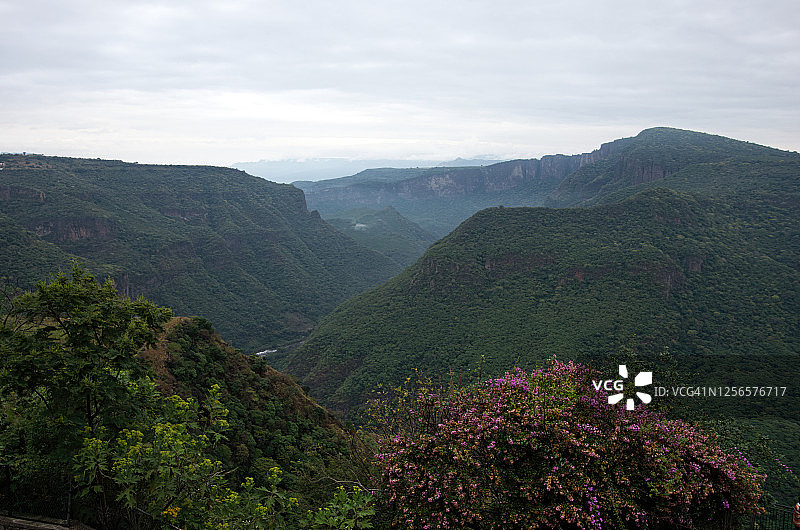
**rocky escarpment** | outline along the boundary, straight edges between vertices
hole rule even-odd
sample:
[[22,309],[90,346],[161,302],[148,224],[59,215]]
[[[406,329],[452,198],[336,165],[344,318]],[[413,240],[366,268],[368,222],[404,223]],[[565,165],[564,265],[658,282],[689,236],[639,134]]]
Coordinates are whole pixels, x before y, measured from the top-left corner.
[[32,231],[44,239],[53,242],[76,242],[84,239],[107,240],[112,236],[112,220],[107,218],[93,217],[80,217],[72,219],[54,219],[41,222],[32,227],[28,227]]
[[348,201],[352,204],[376,207],[392,202],[395,198],[403,200],[437,197],[456,197],[474,194],[491,194],[507,191],[530,182],[558,184],[568,175],[580,167],[583,155],[551,155],[539,159],[517,160],[479,167],[433,168],[421,175],[389,182],[379,182],[372,180],[353,183],[349,186],[316,187],[306,191],[306,199],[310,208],[332,201]]
[[322,181],[311,187],[303,187],[310,208],[327,207],[334,202],[348,203],[352,206],[381,207],[404,200],[435,198],[455,198],[474,194],[488,195],[497,194],[524,187],[554,188],[570,175],[584,166],[605,160],[620,153],[631,142],[630,137],[603,144],[597,149],[589,153],[574,155],[548,155],[538,159],[520,159],[485,166],[467,167],[440,167],[428,169],[420,174],[419,170],[408,170],[406,177],[401,170],[390,169],[395,175],[393,179],[379,178],[380,170],[373,170],[351,177],[352,183],[343,186],[339,179],[332,180],[328,186]]
[[40,203],[44,202],[45,197],[42,191],[21,186],[9,186],[0,186],[0,200],[6,201],[11,200],[33,200]]
[[[319,209],[324,216],[359,206],[375,208],[394,206],[406,217],[442,235],[442,229],[450,229],[480,209],[497,205],[566,207],[595,204],[602,198],[620,190],[662,180],[690,166],[727,160],[736,157],[786,156],[786,153],[770,148],[704,133],[661,127],[644,130],[635,137],[623,138],[603,144],[596,150],[578,155],[549,155],[538,159],[516,160],[478,167],[373,170],[349,177],[303,185],[309,207]],[[424,223],[435,217],[439,230]],[[446,210],[459,213],[457,217],[442,212]]]
[[580,154],[580,167],[591,164],[607,159],[620,153],[626,146],[630,144],[633,138],[624,138],[601,144],[601,147],[589,153]]
[[[593,152],[575,155],[548,155],[538,159],[520,159],[484,166],[370,170],[346,178],[312,183],[296,183],[304,190],[309,208],[318,209],[324,216],[333,217],[340,212],[358,207],[367,207],[377,209],[393,206],[404,216],[441,237],[478,210],[498,205],[513,206],[542,206],[565,180],[585,167],[603,164],[620,154],[633,139],[626,138],[603,144]],[[657,168],[647,175],[658,175]]]
[[405,198],[433,196],[443,197],[482,193],[488,194],[506,191],[530,182],[552,183],[559,182],[580,165],[580,156],[552,155],[541,159],[519,160],[504,162],[484,167],[460,168],[444,168],[425,175],[384,186],[384,192],[395,193]]
[[583,155],[549,155],[540,159],[514,160],[486,166],[398,170],[388,168],[385,173],[375,169],[349,178],[348,185],[342,185],[341,180],[315,183],[304,187],[308,207],[319,210],[325,217],[334,217],[340,212],[359,207],[380,209],[392,206],[404,216],[439,237],[443,236],[472,214],[484,208],[500,205],[515,206],[541,206],[546,197],[569,175],[592,157],[582,161]]

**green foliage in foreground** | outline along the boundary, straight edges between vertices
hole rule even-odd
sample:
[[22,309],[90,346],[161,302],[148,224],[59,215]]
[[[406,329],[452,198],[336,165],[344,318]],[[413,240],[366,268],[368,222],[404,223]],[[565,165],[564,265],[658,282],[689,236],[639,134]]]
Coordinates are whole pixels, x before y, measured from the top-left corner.
[[242,528],[284,528],[285,512],[289,512],[297,503],[297,499],[289,498],[277,491],[278,468],[274,468],[269,487],[256,488],[252,478],[246,479],[237,492],[228,487],[222,463],[208,458],[207,450],[222,441],[227,411],[220,404],[218,397],[219,388],[214,387],[201,413],[194,401],[186,401],[176,396],[166,398],[156,395],[148,404],[157,407],[146,412],[141,420],[124,429],[115,436],[85,436],[82,447],[75,456],[74,471],[85,509],[94,515],[95,523],[104,528],[117,528],[125,526],[132,528],[148,527],[151,520],[175,524],[182,528],[223,527],[229,521],[234,521]]
[[[154,528],[171,524],[183,528],[372,528],[393,517],[404,526],[420,526],[437,517],[442,523],[479,528],[494,517],[518,526],[573,519],[586,526],[602,517],[618,528],[651,518],[694,525],[718,519],[719,505],[736,513],[753,510],[760,491],[760,477],[717,448],[715,438],[643,411],[629,416],[602,404],[604,395],[591,393],[587,374],[570,365],[557,365],[549,374],[561,377],[554,383],[547,374],[517,375],[445,394],[425,393],[407,398],[403,406],[389,411],[382,426],[396,436],[384,436],[381,463],[384,480],[377,496],[361,487],[332,488],[329,477],[337,473],[340,482],[368,483],[370,457],[361,459],[367,469],[358,469],[359,456],[345,448],[343,428],[285,377],[272,375],[262,362],[247,358],[221,343],[208,322],[198,318],[167,321],[171,313],[143,300],[120,298],[108,281],[102,286],[77,266],[70,277],[63,275],[7,302],[0,331],[0,462],[16,493],[58,490],[70,477],[78,494],[74,509],[79,518],[99,528]],[[570,508],[577,499],[592,507],[587,516]],[[593,497],[578,489],[587,483],[597,490]],[[462,499],[447,505],[448,494]]]
[[[33,291],[6,300],[0,327],[0,464],[7,483],[0,492],[0,505],[27,496],[60,494],[71,482],[77,494],[73,511],[81,519],[100,528],[152,528],[174,523],[182,528],[258,528],[325,527],[325,521],[339,521],[344,529],[354,520],[363,528],[372,498],[360,491],[328,493],[324,502],[312,510],[279,484],[283,474],[278,466],[267,467],[258,478],[238,478],[222,455],[230,456],[231,435],[242,436],[242,420],[223,404],[223,400],[233,404],[229,385],[214,384],[197,399],[159,391],[148,365],[140,355],[145,346],[153,346],[171,313],[143,299],[133,301],[119,296],[110,281],[100,286],[93,277],[75,265],[71,277],[61,274]],[[263,467],[271,461],[265,458],[256,461]]]
[[226,439],[210,451],[231,471],[230,479],[238,483],[252,476],[256,486],[266,486],[270,483],[271,469],[278,467],[283,471],[282,486],[298,498],[299,509],[303,510],[328,503],[333,477],[359,482],[365,481],[364,472],[356,463],[355,448],[361,445],[351,432],[335,417],[308,397],[304,390],[291,378],[270,368],[263,359],[243,355],[222,340],[207,320],[196,318],[175,319],[168,324],[167,330],[158,346],[147,351],[145,355],[156,367],[156,376],[162,390],[202,402],[210,387],[220,388],[220,401],[228,411]]

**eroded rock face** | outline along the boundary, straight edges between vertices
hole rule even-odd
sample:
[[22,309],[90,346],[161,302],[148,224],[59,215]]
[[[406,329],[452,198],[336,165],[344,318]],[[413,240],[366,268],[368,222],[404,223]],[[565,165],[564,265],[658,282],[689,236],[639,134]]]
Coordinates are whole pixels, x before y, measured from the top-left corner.
[[345,186],[333,186],[326,188],[306,191],[306,198],[310,205],[328,201],[346,201],[354,204],[377,205],[385,202],[390,203],[393,197],[407,199],[438,197],[456,197],[479,193],[494,193],[508,190],[531,181],[552,181],[557,184],[582,164],[582,155],[553,155],[537,159],[509,161],[481,167],[436,168],[423,175],[397,181]]
[[106,218],[100,218],[82,217],[73,219],[55,219],[42,222],[34,227],[31,227],[33,232],[44,239],[59,242],[74,242],[85,239],[108,240],[112,235],[112,222]]
[[0,200],[10,200],[15,199],[32,200],[40,203],[44,202],[45,194],[41,191],[36,189],[18,186],[0,186]]

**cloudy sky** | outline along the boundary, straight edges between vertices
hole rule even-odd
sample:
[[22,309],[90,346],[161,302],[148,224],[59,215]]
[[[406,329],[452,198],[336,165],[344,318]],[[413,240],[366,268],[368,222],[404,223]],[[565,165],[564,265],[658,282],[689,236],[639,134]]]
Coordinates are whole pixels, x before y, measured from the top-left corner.
[[790,150],[800,150],[800,11],[796,0],[745,1],[491,0],[300,0],[69,0],[0,0],[0,150],[145,162],[229,165],[235,162],[313,157],[444,159],[479,156],[507,158],[590,151],[601,143],[661,125],[711,132]]

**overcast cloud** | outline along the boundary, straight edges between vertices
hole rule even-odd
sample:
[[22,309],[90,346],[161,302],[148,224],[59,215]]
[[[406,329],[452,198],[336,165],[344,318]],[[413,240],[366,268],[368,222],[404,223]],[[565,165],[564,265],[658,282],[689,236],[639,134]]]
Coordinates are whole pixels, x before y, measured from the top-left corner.
[[312,157],[444,159],[479,156],[505,158],[588,151],[607,141],[661,125],[700,130],[792,150],[800,150],[800,11],[796,0],[749,1],[594,1],[534,2],[530,0],[276,1],[224,0],[159,1],[79,0],[0,0],[0,150],[164,163],[230,164],[241,161]]

